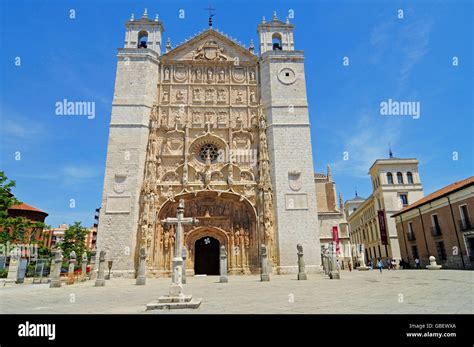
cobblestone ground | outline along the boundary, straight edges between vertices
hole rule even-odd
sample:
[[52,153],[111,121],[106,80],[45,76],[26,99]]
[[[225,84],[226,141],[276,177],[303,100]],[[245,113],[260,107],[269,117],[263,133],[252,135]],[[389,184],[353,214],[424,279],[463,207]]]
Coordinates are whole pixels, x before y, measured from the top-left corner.
[[114,278],[106,281],[106,287],[93,287],[94,281],[89,281],[73,285],[64,285],[60,288],[49,288],[47,284],[29,284],[0,286],[0,313],[26,313],[30,314],[69,313],[144,313],[148,314],[187,313],[250,313],[298,314],[302,313],[323,314],[331,313],[346,314],[367,314],[371,313],[394,314],[451,314],[460,313],[473,314],[474,282],[474,272],[449,270],[432,271],[424,270],[384,270],[380,275],[378,271],[354,272],[342,271],[340,280],[330,280],[323,274],[308,275],[308,281],[297,281],[294,275],[272,276],[270,282],[259,282],[259,276],[230,276],[228,284],[219,284],[217,276],[205,277],[188,277],[188,282],[184,287],[184,293],[202,299],[201,307],[197,310],[145,311],[145,305],[168,292],[170,279],[147,279],[146,286],[135,286],[135,280]]

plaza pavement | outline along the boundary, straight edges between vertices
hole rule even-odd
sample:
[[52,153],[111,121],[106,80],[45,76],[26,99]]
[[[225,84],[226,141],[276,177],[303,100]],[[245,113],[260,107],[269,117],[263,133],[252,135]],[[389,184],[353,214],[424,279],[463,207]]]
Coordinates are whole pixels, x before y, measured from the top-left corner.
[[170,278],[148,279],[145,286],[136,286],[134,279],[113,278],[107,281],[105,287],[94,287],[94,280],[71,285],[64,285],[60,288],[49,288],[48,284],[28,284],[0,286],[0,314],[45,314],[94,313],[98,314],[111,313],[135,313],[158,314],[176,313],[251,314],[261,313],[282,314],[299,314],[303,313],[320,314],[368,314],[372,313],[387,314],[454,314],[458,313],[473,314],[474,282],[474,271],[442,270],[438,271],[418,270],[384,270],[382,274],[375,271],[341,271],[341,280],[331,280],[323,274],[310,274],[307,281],[296,281],[296,275],[271,276],[271,282],[259,282],[259,276],[229,276],[229,283],[224,284],[218,283],[218,276],[202,277],[188,277],[184,290],[184,294],[191,294],[196,298],[202,298],[202,304],[198,310],[145,311],[145,305],[167,293],[170,282]]

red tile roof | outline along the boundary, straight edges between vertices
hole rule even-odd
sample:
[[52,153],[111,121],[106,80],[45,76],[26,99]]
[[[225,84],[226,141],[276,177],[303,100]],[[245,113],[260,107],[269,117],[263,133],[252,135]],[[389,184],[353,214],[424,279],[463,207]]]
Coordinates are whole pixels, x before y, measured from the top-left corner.
[[412,204],[407,206],[398,212],[391,216],[394,217],[408,211],[420,206],[444,196],[455,191],[459,190],[472,184],[474,184],[474,176],[465,179],[451,184],[440,189],[418,200]]
[[22,203],[18,205],[14,205],[9,208],[9,210],[25,210],[38,212],[43,213],[47,215],[47,213],[43,211],[29,205],[24,203]]

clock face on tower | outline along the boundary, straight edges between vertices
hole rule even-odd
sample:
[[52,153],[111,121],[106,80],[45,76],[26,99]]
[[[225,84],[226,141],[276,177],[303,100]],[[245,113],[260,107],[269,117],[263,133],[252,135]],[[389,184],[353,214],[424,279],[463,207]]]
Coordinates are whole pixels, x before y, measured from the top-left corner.
[[296,80],[296,75],[294,71],[290,68],[289,67],[285,67],[280,70],[278,74],[278,80],[283,84],[288,85],[293,84]]

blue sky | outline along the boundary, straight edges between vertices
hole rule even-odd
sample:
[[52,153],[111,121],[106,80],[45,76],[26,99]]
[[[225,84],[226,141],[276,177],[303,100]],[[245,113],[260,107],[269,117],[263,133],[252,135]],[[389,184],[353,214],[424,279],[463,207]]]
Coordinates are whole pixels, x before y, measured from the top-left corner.
[[[366,172],[375,159],[388,157],[388,142],[396,157],[417,157],[420,161],[420,173],[426,194],[452,182],[473,175],[474,98],[473,93],[473,1],[368,1],[268,1],[211,1],[216,9],[215,27],[247,45],[252,38],[257,43],[256,27],[263,15],[270,19],[274,9],[282,19],[293,9],[294,15],[296,49],[305,51],[305,65],[315,170],[324,173],[329,162],[332,166],[332,174],[345,199],[352,197],[356,186],[360,196],[369,196],[372,186]],[[94,209],[100,206],[115,73],[117,48],[122,47],[124,38],[124,23],[133,12],[138,18],[146,7],[151,18],[158,12],[165,26],[164,38],[170,37],[173,47],[207,27],[207,1],[11,1],[0,2],[0,169],[17,182],[14,192],[19,199],[49,213],[46,222],[51,225],[79,220],[85,225],[93,224]],[[421,114],[419,120],[409,116],[381,116],[379,104],[387,99],[420,102]],[[55,102],[67,100],[96,102],[96,115],[93,120],[83,116],[55,116]],[[185,19],[179,19],[179,9],[185,9]],[[349,57],[349,66],[343,66],[343,57]],[[458,58],[459,66],[453,66],[453,56]],[[75,10],[75,19],[69,19],[71,9]],[[343,160],[344,151],[349,152],[349,160]],[[403,19],[398,19],[399,9],[403,10]],[[458,160],[453,160],[453,152],[458,152]],[[70,207],[71,198],[75,200],[75,207]],[[16,56],[22,60],[16,67]]]

